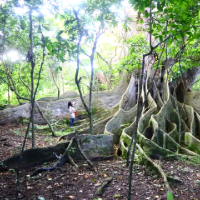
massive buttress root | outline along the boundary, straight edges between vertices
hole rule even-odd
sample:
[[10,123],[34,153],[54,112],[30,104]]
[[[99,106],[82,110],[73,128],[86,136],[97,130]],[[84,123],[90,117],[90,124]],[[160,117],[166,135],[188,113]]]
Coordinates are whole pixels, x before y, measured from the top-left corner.
[[[151,93],[147,95],[148,91],[147,82],[146,80],[146,89],[142,91],[142,96],[144,104],[143,110],[139,122],[137,132],[137,145],[136,158],[141,157],[149,163],[160,173],[164,180],[167,190],[171,192],[172,191],[167,180],[168,180],[168,176],[164,173],[161,167],[157,165],[150,157],[164,157],[170,155],[179,154],[196,155],[200,154],[200,109],[199,102],[195,104],[195,99],[199,101],[200,93],[195,93],[195,96],[191,94],[187,94],[186,97],[185,104],[179,102],[171,95],[169,90],[168,81],[165,80],[163,85],[162,98],[157,88],[154,88],[157,94],[155,99],[152,98]],[[133,105],[129,110],[124,110],[124,106],[123,97],[131,97],[134,95],[129,95],[126,93],[130,92],[131,85],[130,84],[124,95],[122,98],[119,110],[111,120],[106,125],[104,133],[107,134],[114,134],[114,142],[120,144],[120,151],[123,157],[126,157],[129,145],[130,145],[131,139],[133,132],[137,111],[137,104]],[[191,105],[189,105],[190,101],[188,99],[192,97]],[[130,100],[126,102],[132,101]]]

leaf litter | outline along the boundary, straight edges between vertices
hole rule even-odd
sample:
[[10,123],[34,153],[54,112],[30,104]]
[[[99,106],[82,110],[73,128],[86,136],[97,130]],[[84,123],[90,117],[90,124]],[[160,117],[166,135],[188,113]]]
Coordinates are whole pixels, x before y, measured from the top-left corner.
[[[41,199],[49,200],[60,199],[91,200],[110,200],[115,199],[126,200],[128,192],[128,184],[129,170],[125,165],[125,160],[118,159],[94,162],[97,167],[97,172],[90,171],[86,163],[78,163],[80,167],[76,172],[71,165],[67,164],[60,169],[49,172],[44,176],[43,172],[38,179],[31,179],[29,176],[35,168],[31,167],[27,169],[23,169],[20,173],[21,182],[20,193],[25,195],[25,199],[30,199],[34,200]],[[200,200],[200,177],[199,166],[186,163],[186,162],[178,160],[164,161],[159,161],[166,173],[171,176],[176,177],[181,180],[182,184],[173,184],[172,187],[174,191],[174,200]],[[153,199],[160,200],[166,200],[167,198],[163,180],[156,174],[145,166],[135,164],[134,169],[132,185],[132,199],[135,200]],[[4,131],[0,131],[4,134],[0,135],[0,139],[8,141],[11,146],[1,145],[0,160],[3,160],[14,153],[14,149],[22,143],[24,137],[12,131],[15,130],[24,131],[25,127],[16,125],[3,126]],[[16,177],[15,170],[13,168],[7,172],[0,172],[0,200],[9,200],[15,198],[15,193],[16,185],[15,181]],[[101,197],[94,194],[96,190],[108,177],[114,178],[108,186],[106,186]],[[36,135],[36,147],[48,146],[47,135]],[[26,148],[31,148],[31,140],[27,140]],[[52,139],[51,139],[53,145],[57,142]],[[45,163],[49,165],[53,163]]]

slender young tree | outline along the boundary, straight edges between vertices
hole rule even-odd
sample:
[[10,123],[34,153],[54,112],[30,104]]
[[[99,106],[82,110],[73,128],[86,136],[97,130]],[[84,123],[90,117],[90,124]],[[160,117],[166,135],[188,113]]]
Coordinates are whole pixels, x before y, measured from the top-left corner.
[[[156,50],[163,44],[165,43],[166,53],[166,59],[163,68],[161,72],[166,70],[170,64],[168,60],[167,52],[167,48],[171,43],[177,39],[182,38],[187,35],[191,36],[191,27],[186,26],[188,20],[190,20],[191,20],[192,13],[188,12],[189,6],[191,10],[193,10],[193,14],[197,15],[197,9],[195,9],[196,3],[195,1],[191,1],[187,6],[188,6],[186,9],[186,5],[184,2],[181,6],[184,11],[177,9],[179,5],[176,1],[172,1],[168,2],[160,0],[156,2],[152,0],[147,0],[142,3],[140,2],[131,1],[132,3],[139,12],[139,14],[143,13],[145,17],[149,18],[149,37],[150,50],[148,53],[143,55],[142,64],[141,74],[139,82],[139,94],[138,99],[136,120],[133,131],[131,143],[130,143],[127,156],[127,164],[128,166],[130,152],[132,148],[131,162],[130,166],[129,187],[128,199],[131,200],[131,192],[132,178],[133,164],[137,143],[137,135],[138,129],[143,107],[144,109],[146,98],[141,96],[142,88],[145,93],[145,88],[144,73],[145,66],[150,67],[146,63],[146,58],[153,55]],[[163,102],[165,97],[164,90],[166,82],[162,81],[164,78],[164,73],[161,73],[161,80],[162,82],[159,89],[162,90],[163,88]],[[167,134],[163,133],[163,149],[166,149],[166,135]],[[157,44],[153,46],[152,41],[153,36],[161,41]],[[170,187],[167,183],[166,185],[168,192],[172,192]],[[162,57],[163,51],[158,61],[158,67]],[[180,119],[180,114],[178,114],[179,124],[181,124]],[[157,132],[161,131],[158,123]],[[191,21],[195,21],[198,19],[195,17]],[[181,137],[179,134],[179,145],[180,143]],[[152,11],[156,7],[158,11]],[[174,58],[174,64],[178,59]],[[147,91],[147,97],[151,90]],[[181,127],[179,126],[178,130],[181,131]],[[172,16],[177,15],[176,19]],[[181,20],[177,18],[180,15]],[[154,80],[156,70],[153,77]],[[193,27],[197,25],[192,24]],[[178,110],[178,107],[176,102],[176,106]],[[184,17],[181,13],[184,13]],[[186,18],[188,15],[188,19]],[[148,68],[145,70],[149,70]]]
[[[80,97],[85,109],[88,114],[90,121],[90,131],[93,135],[93,124],[92,109],[93,111],[92,102],[92,95],[94,80],[94,58],[96,51],[98,40],[99,38],[109,26],[113,25],[114,27],[117,23],[116,18],[116,14],[110,10],[110,6],[115,5],[119,5],[120,0],[110,1],[106,1],[100,0],[90,1],[88,0],[83,2],[80,7],[76,8],[69,4],[69,8],[64,10],[66,10],[64,26],[65,24],[65,30],[59,31],[57,37],[60,41],[58,51],[51,52],[56,54],[61,60],[61,61],[65,61],[63,51],[62,49],[64,49],[70,59],[75,56],[76,60],[76,65],[77,67],[75,77],[75,82],[79,91]],[[83,95],[81,84],[82,78],[79,73],[82,63],[80,59],[83,55],[89,58],[89,64],[90,68],[89,91],[89,101],[85,102]],[[55,44],[53,44],[50,41],[48,46],[47,44],[47,48],[51,51],[53,45],[55,50]],[[63,39],[61,34],[67,34],[69,39]],[[84,8],[85,12],[80,12],[80,8]],[[64,18],[62,14],[60,18]],[[92,53],[86,53],[90,51]]]

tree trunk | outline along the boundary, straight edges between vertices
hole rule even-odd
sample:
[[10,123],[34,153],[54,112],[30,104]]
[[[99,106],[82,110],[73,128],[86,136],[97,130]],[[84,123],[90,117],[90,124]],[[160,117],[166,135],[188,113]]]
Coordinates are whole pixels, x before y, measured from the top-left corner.
[[8,106],[10,106],[10,88],[8,84]]
[[[187,90],[194,82],[198,74],[198,69],[193,69],[183,74],[181,81],[178,81],[178,86],[173,85],[177,97],[180,102],[170,93],[168,81],[164,79],[161,88],[158,88],[156,84],[154,84],[154,88],[150,87],[150,83],[152,83],[151,75],[147,74],[148,79],[147,79],[145,88],[142,89],[142,102],[144,106],[142,112],[142,114],[137,124],[136,120],[137,114],[137,103],[135,103],[135,96],[138,94],[133,95],[131,91],[138,91],[135,89],[135,81],[136,77],[133,77],[125,93],[122,97],[119,110],[107,124],[105,128],[105,134],[114,135],[114,143],[119,143],[120,147],[119,152],[123,157],[127,157],[128,148],[131,143],[131,137],[136,126],[137,130],[137,153],[141,155],[136,157],[144,159],[151,163],[156,170],[161,174],[164,179],[167,190],[171,192],[172,191],[167,180],[168,179],[161,167],[158,167],[151,157],[163,157],[176,154],[178,152],[182,154],[192,155],[196,155],[200,154],[200,107],[199,102],[200,92],[187,92]],[[182,94],[187,94],[184,96],[180,96],[179,91],[180,86],[182,89]],[[150,89],[150,93],[148,95],[148,89]],[[160,80],[158,76],[156,80]],[[128,103],[132,101],[132,105]],[[183,88],[183,83],[185,84]]]
[[[154,83],[154,88],[150,87],[153,82],[148,71],[146,85],[142,89],[142,102],[144,105],[141,116],[138,122],[137,135],[138,140],[136,145],[138,150],[136,153],[142,155],[135,158],[144,159],[151,163],[151,164],[163,177],[167,190],[171,192],[167,175],[163,172],[162,167],[158,166],[150,157],[159,158],[178,153],[190,155],[196,155],[200,154],[200,107],[199,102],[200,92],[187,92],[187,90],[195,80],[198,70],[195,69],[184,74],[183,73],[182,81],[178,81],[178,86],[171,84],[174,88],[171,90],[176,92],[175,97],[171,91],[167,80],[164,79],[161,89],[164,91],[159,91],[158,86]],[[131,137],[136,124],[137,106],[137,95],[138,91],[137,82],[137,75],[132,77],[126,90],[124,85],[127,81],[127,79],[123,79],[121,83],[114,90],[105,92],[94,93],[94,98],[98,103],[93,102],[94,107],[107,109],[110,108],[119,108],[115,114],[107,123],[105,127],[104,134],[113,135],[113,143],[120,143],[119,152],[125,158],[131,141]],[[66,99],[48,103],[50,102],[38,102],[43,110],[49,118],[56,117],[59,113],[59,116],[64,118],[68,113],[67,104],[70,99]],[[12,122],[19,118],[19,116],[30,117],[30,104],[26,104],[19,107],[4,110],[0,112],[0,122],[4,125],[7,121]],[[78,112],[84,112],[84,107],[79,99],[76,104]],[[176,88],[182,87],[185,97],[180,97],[178,90]],[[84,96],[86,101],[89,101],[89,95]],[[96,132],[102,133],[103,127]],[[52,110],[50,114],[46,111]],[[35,118],[39,120],[39,115]],[[158,76],[156,80],[160,80]],[[183,83],[186,84],[183,88]],[[189,74],[189,81],[187,74]],[[149,88],[151,89],[149,93]]]

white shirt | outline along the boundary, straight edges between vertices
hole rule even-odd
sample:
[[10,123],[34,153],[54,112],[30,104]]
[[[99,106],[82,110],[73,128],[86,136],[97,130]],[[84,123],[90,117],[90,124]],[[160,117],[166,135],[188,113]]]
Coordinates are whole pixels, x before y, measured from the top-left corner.
[[75,114],[76,110],[74,107],[70,106],[69,109],[70,114],[70,118],[75,118]]

